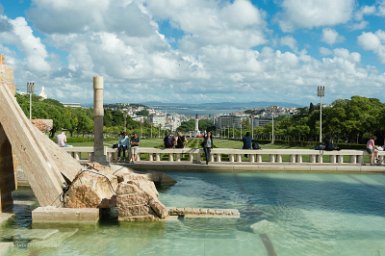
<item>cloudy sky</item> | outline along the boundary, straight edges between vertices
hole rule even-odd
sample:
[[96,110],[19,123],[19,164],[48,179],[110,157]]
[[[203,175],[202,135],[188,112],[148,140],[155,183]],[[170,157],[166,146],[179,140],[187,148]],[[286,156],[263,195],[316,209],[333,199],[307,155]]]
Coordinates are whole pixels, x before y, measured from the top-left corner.
[[37,94],[44,87],[49,97],[65,102],[92,103],[92,76],[103,75],[105,82],[104,102],[145,102],[150,101],[198,103],[203,102],[282,101],[304,105],[320,101],[316,94],[316,85],[324,85],[326,89],[325,103],[329,103],[340,98],[349,98],[354,95],[379,98],[384,103],[385,96],[385,0],[215,0],[0,0],[0,53],[5,54],[7,62],[14,70],[18,91],[25,91],[27,81],[35,81]]

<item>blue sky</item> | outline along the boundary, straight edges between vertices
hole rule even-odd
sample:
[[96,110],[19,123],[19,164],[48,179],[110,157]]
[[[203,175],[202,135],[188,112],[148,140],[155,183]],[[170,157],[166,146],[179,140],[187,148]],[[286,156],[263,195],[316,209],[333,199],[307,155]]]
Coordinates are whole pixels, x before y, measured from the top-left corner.
[[25,91],[27,81],[35,81],[38,93],[43,86],[49,97],[65,102],[92,103],[92,76],[103,75],[105,82],[105,102],[139,102],[154,101],[199,103],[203,102],[282,101],[304,105],[319,101],[316,95],[316,85],[324,85],[326,89],[325,103],[330,103],[337,99],[358,95],[378,98],[384,103],[385,96],[385,60],[385,0],[358,1],[352,0],[267,0],[259,1],[237,0],[84,0],[80,1],[62,0],[0,0],[0,52],[6,56],[6,62],[13,68],[18,91]]

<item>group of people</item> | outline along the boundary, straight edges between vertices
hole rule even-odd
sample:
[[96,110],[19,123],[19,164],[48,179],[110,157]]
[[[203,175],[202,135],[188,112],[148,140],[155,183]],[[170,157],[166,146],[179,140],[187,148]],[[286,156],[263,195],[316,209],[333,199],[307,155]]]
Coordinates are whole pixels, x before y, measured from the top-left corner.
[[[211,157],[211,149],[213,148],[214,142],[213,144],[213,139],[212,132],[210,131],[206,133],[205,133],[203,137],[203,141],[202,141],[201,145],[204,151],[207,166],[210,161]],[[252,135],[251,137],[250,132],[247,132],[243,138],[242,137],[243,145],[242,149],[261,149],[260,145],[259,144],[256,140],[253,140]]]
[[[140,140],[139,136],[135,132],[131,137],[127,134],[128,133],[124,131],[120,133],[117,145],[116,146],[118,150],[118,161],[125,161],[126,159],[130,162],[133,163],[138,160],[137,159],[137,147],[139,146]],[[126,150],[127,152],[127,159],[126,156]]]
[[184,147],[188,141],[187,140],[186,136],[178,132],[175,136],[171,134],[166,134],[166,135],[163,140],[164,142],[164,147],[167,148],[184,148]]

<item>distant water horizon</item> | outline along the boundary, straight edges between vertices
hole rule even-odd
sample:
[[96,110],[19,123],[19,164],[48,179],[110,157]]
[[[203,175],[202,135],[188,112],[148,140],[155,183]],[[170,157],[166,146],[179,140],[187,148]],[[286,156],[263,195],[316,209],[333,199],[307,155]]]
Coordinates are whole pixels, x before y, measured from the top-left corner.
[[152,102],[145,102],[141,104],[154,108],[163,112],[170,113],[176,113],[185,115],[192,116],[196,114],[201,115],[212,115],[225,114],[257,108],[274,106],[289,107],[295,107],[293,108],[303,107],[303,106],[296,104],[284,102],[229,102],[207,103],[196,104],[190,103],[174,103]]
[[[225,114],[259,108],[275,106],[294,108],[299,108],[305,106],[299,104],[284,102],[269,102],[265,101],[257,102],[228,102],[206,103],[178,103],[160,102],[151,101],[147,102],[129,102],[131,103],[116,102],[112,103],[112,102],[105,103],[105,105],[114,104],[139,104],[147,106],[155,109],[165,113],[175,113],[184,115],[189,116],[194,116],[197,114],[203,116]],[[87,104],[83,104],[81,105],[87,107],[91,107],[94,105],[91,103]]]

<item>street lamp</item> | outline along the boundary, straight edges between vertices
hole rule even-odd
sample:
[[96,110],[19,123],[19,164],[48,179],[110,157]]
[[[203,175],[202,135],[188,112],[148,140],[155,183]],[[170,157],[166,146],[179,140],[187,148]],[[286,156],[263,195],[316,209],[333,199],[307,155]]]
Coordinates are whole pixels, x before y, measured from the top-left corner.
[[127,123],[128,109],[124,108],[121,110],[123,111],[124,121],[124,132],[126,132]]
[[30,99],[29,114],[29,118],[31,121],[32,117],[32,95],[34,90],[34,86],[35,86],[34,82],[27,82],[27,93],[31,94],[30,95]]
[[277,106],[273,106],[271,111],[272,123],[272,133],[271,144],[274,144],[275,142],[275,136],[274,121],[274,114],[277,108]]
[[253,121],[254,117],[253,115],[250,115],[251,121],[251,137],[253,141],[254,131],[254,119]]
[[241,120],[240,133],[240,138],[242,138],[243,133],[242,129],[243,131],[243,126],[242,128],[243,125]]
[[275,142],[275,138],[274,123],[274,115],[273,110],[271,116],[272,114],[272,133],[271,144],[274,144]]
[[322,143],[322,97],[324,97],[325,93],[325,86],[317,86],[317,96],[320,97],[320,129],[319,138],[319,142]]

